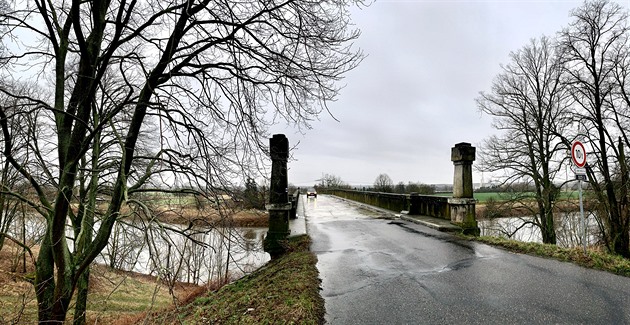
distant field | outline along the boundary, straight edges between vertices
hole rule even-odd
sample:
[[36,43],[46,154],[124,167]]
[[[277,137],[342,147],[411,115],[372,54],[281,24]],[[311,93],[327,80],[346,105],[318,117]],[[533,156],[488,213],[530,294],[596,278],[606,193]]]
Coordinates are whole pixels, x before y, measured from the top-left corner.
[[[505,201],[510,195],[510,193],[498,192],[489,192],[485,193],[473,193],[473,197],[480,203],[486,203],[489,199],[493,199],[496,201]],[[570,191],[566,192],[562,191],[560,195],[560,199],[578,199],[578,191]],[[437,196],[445,196],[449,197],[452,196],[452,193],[436,193]],[[534,198],[535,194],[534,192],[527,192],[522,194],[526,195],[525,196]]]
[[[473,193],[473,196],[478,202],[483,203],[492,198],[493,199],[497,201],[501,201],[506,200],[506,193],[496,192],[490,192],[486,193]],[[437,196],[442,196],[451,197],[453,193],[436,193]]]

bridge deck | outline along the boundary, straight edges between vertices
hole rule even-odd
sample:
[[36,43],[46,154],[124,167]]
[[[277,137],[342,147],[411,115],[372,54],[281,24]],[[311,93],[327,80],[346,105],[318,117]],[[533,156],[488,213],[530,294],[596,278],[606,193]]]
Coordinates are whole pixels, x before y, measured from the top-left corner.
[[462,230],[459,226],[452,224],[449,220],[433,217],[421,215],[409,215],[404,212],[398,213],[385,209],[358,202],[335,196],[334,197],[353,205],[359,206],[364,209],[374,211],[394,219],[398,218],[426,226],[439,231],[450,232],[458,232]]

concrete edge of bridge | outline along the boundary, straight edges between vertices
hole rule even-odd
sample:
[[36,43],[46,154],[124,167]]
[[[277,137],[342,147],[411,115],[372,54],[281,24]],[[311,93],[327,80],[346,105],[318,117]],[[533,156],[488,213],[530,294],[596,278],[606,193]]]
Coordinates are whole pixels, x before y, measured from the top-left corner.
[[289,219],[289,228],[290,232],[288,236],[289,238],[303,235],[308,234],[307,226],[306,223],[307,223],[305,209],[304,204],[302,200],[302,194],[298,198],[298,204],[296,209],[297,211],[296,215],[296,219]]
[[433,229],[444,232],[461,232],[462,228],[458,226],[451,223],[447,220],[427,216],[415,215],[409,215],[401,214],[400,218],[403,220],[426,226]]
[[363,203],[351,200],[334,195],[328,195],[328,196],[345,202],[352,205],[357,206],[363,209],[367,210],[381,214],[380,219],[396,219],[400,218],[401,214],[396,212],[381,208],[370,205]]
[[442,232],[462,232],[462,228],[453,224],[448,220],[433,217],[418,215],[412,215],[406,214],[406,210],[399,213],[385,209],[354,201],[333,195],[330,196],[361,208],[382,214],[384,219],[399,219],[422,225]]

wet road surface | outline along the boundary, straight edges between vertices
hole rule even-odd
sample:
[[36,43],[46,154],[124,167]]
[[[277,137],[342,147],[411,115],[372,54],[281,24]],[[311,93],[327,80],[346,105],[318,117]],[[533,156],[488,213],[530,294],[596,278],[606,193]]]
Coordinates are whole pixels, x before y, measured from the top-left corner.
[[379,219],[378,213],[364,210],[333,197],[320,195],[316,198],[304,199],[308,231],[313,241],[312,249],[317,255],[322,287],[327,310],[326,319],[329,324],[630,324],[630,279],[557,261],[512,253],[483,244],[460,240],[448,234],[438,232],[426,227],[404,221]]

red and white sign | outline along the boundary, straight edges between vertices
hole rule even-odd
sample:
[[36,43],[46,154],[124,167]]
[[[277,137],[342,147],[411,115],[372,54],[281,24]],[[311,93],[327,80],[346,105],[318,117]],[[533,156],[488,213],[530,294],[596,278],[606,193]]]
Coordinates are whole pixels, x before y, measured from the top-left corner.
[[584,168],[586,164],[586,152],[583,144],[579,141],[575,141],[572,145],[571,151],[572,159],[573,163],[579,168]]

